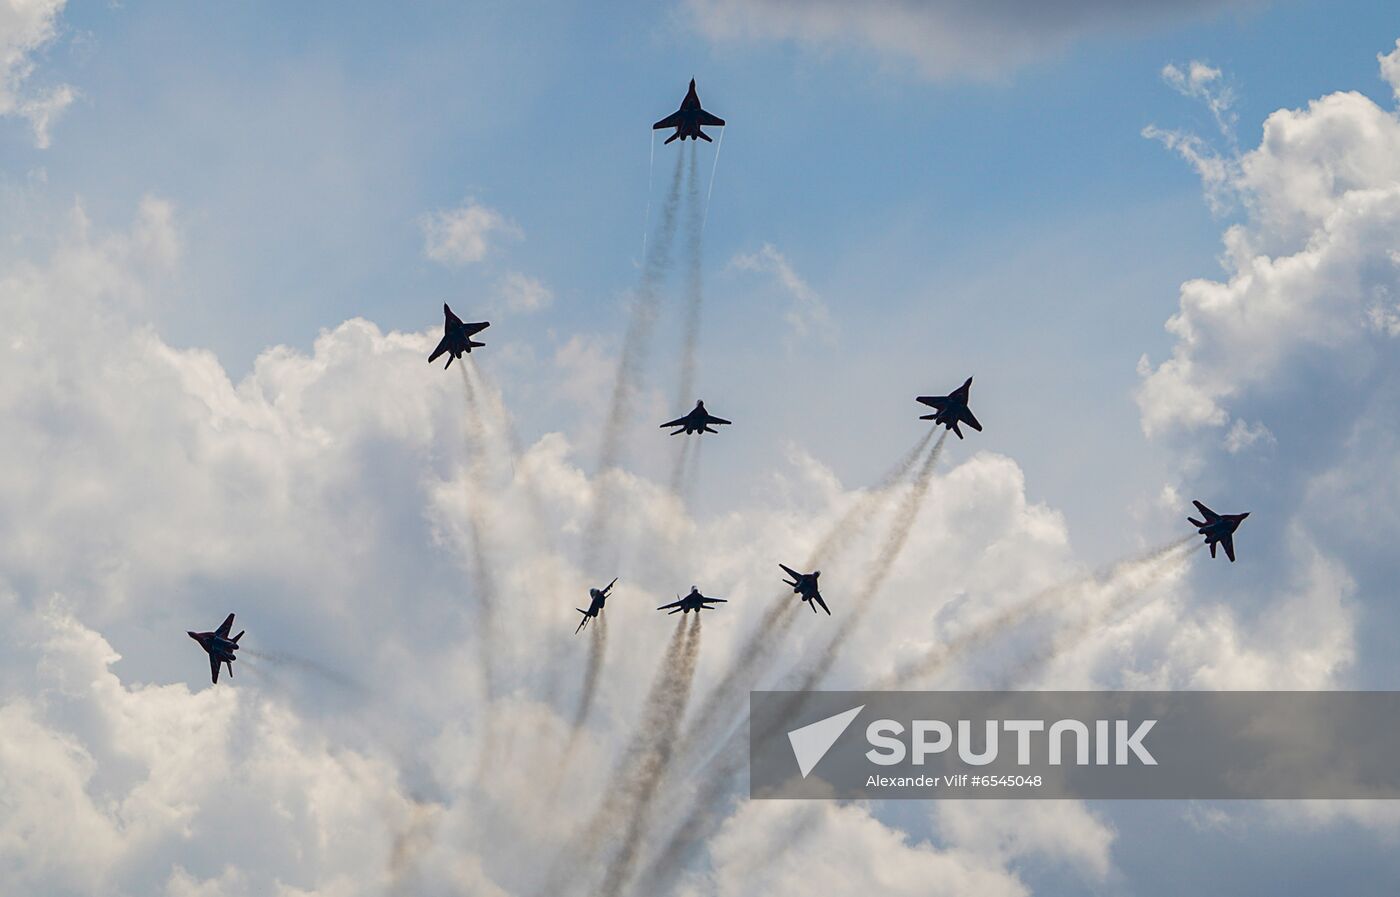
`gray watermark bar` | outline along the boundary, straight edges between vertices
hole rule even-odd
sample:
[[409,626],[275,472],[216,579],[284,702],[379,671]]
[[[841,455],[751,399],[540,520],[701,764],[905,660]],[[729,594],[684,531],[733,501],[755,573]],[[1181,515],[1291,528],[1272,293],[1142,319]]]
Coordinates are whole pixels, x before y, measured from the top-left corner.
[[752,798],[957,799],[1343,799],[1400,797],[1400,692],[752,692],[750,706],[750,794]]

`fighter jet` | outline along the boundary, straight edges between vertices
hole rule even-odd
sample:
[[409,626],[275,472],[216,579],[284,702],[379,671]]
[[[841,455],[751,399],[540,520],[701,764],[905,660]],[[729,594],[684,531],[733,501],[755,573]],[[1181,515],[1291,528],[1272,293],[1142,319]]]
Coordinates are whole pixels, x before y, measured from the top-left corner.
[[188,631],[187,634],[198,642],[209,655],[212,682],[217,684],[221,663],[226,664],[231,678],[233,676],[231,663],[236,660],[235,653],[239,646],[238,642],[246,630],[231,638],[229,636],[235,615],[231,612],[220,626],[213,632],[200,632]]
[[677,601],[660,606],[657,610],[671,609],[668,615],[679,612],[688,613],[693,610],[698,613],[705,609],[715,609],[711,604],[716,603],[728,603],[725,599],[703,596],[696,587],[692,586],[690,593],[683,598],[677,596]]
[[692,411],[681,417],[659,425],[661,429],[677,427],[670,435],[697,433],[718,433],[709,425],[731,425],[731,421],[713,416],[706,411],[703,400],[699,400]]
[[936,409],[936,414],[920,416],[921,420],[931,420],[935,422],[935,426],[942,425],[953,431],[960,439],[965,438],[958,424],[964,423],[980,432],[983,428],[969,409],[968,404],[970,387],[973,378],[969,377],[962,386],[946,396],[919,396],[916,401]]
[[696,90],[695,80],[691,79],[688,92],[683,100],[679,110],[654,124],[653,130],[675,128],[675,133],[665,140],[663,144],[668,144],[677,139],[701,139],[712,143],[712,139],[701,130],[701,126],[722,127],[726,124],[724,120],[702,109]]
[[779,565],[792,580],[783,580],[786,584],[793,587],[794,593],[800,595],[802,600],[807,602],[815,614],[817,604],[830,616],[831,612],[825,603],[818,589],[819,570],[809,574],[802,574],[780,563]]
[[446,368],[450,368],[452,361],[460,358],[463,353],[470,353],[473,348],[485,346],[485,343],[473,341],[471,337],[490,326],[489,322],[465,323],[453,313],[445,302],[443,308],[445,316],[444,336],[428,359],[429,364],[445,353],[451,353]]
[[591,604],[588,610],[576,608],[584,617],[576,629],[576,634],[584,628],[590,619],[596,618],[602,610],[612,588],[618,579],[616,578],[602,590],[594,588],[590,589]]
[[1228,559],[1233,563],[1235,558],[1232,536],[1244,519],[1249,516],[1249,512],[1221,515],[1211,510],[1199,501],[1193,500],[1194,505],[1205,519],[1203,521],[1188,517],[1188,521],[1198,528],[1198,533],[1205,536],[1205,543],[1209,546],[1212,559],[1217,556],[1217,543],[1222,546]]

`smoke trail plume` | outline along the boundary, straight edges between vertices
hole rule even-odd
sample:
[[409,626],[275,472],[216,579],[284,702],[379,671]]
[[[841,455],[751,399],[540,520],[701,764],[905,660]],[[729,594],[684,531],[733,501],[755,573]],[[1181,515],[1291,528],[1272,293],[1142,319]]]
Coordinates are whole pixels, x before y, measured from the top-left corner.
[[392,897],[406,897],[418,893],[416,878],[419,864],[423,857],[431,849],[440,818],[445,809],[444,805],[411,798],[412,802],[409,817],[404,826],[396,831],[390,849],[388,894]]
[[693,450],[694,442],[688,435],[682,437],[680,446],[674,459],[670,478],[670,491],[679,497],[683,497],[684,478],[687,470],[690,456]]
[[670,264],[670,247],[675,234],[684,158],[678,153],[670,189],[661,213],[656,244],[650,248],[644,260],[641,280],[633,297],[629,321],[619,359],[608,416],[605,421],[599,459],[597,484],[590,521],[584,532],[583,556],[585,569],[594,569],[609,538],[615,487],[606,475],[620,460],[622,435],[630,415],[633,397],[642,374],[648,352],[658,301],[658,291]]
[[[738,650],[728,670],[707,696],[683,740],[689,751],[711,742],[714,728],[721,720],[731,719],[739,713],[741,704],[766,668],[766,663],[777,651],[783,635],[796,617],[795,611],[801,606],[789,589],[784,589],[770,603],[762,619]],[[854,535],[863,529],[889,498],[894,487],[905,479],[934,436],[931,429],[924,433],[919,442],[885,473],[875,488],[863,495],[828,531],[807,559],[805,569],[810,570],[822,563],[829,563],[848,547]]]
[[868,611],[884,584],[901,553],[921,509],[948,435],[945,429],[924,459],[912,487],[898,507],[892,524],[874,564],[866,578],[864,589],[856,595],[846,616],[815,663],[801,676],[797,691],[809,691],[824,677],[834,663],[842,647]]
[[690,149],[686,184],[688,205],[686,237],[687,250],[686,291],[680,366],[675,407],[685,407],[693,401],[696,359],[703,302],[701,213],[698,200],[697,153],[693,143]]
[[947,643],[933,648],[922,657],[903,666],[876,684],[875,689],[905,688],[923,681],[969,650],[1020,624],[1035,615],[1058,604],[1078,599],[1094,589],[1111,594],[1116,590],[1129,589],[1137,592],[1157,579],[1157,564],[1168,560],[1194,537],[1188,536],[1159,546],[1115,564],[1106,571],[1078,577],[1052,587],[1003,609],[963,632]]
[[310,659],[286,652],[253,649],[245,647],[241,649],[243,654],[266,661],[271,664],[312,674],[325,681],[361,696],[369,694],[367,687],[347,674]]
[[1138,563],[1134,568],[1101,586],[1101,594],[1080,618],[1056,631],[1046,644],[1025,656],[1017,666],[1003,677],[1004,684],[998,690],[1010,690],[1022,687],[1038,673],[1062,657],[1072,653],[1080,644],[1121,616],[1124,611],[1130,612],[1141,606],[1137,600],[1178,571],[1182,569],[1190,555],[1204,547],[1204,543],[1186,547],[1192,537],[1188,536]]
[[643,704],[643,710],[635,732],[605,787],[601,806],[562,850],[551,865],[539,895],[554,895],[562,890],[568,870],[591,857],[607,838],[637,811],[640,797],[654,792],[656,783],[647,784],[653,776],[658,779],[665,766],[689,692],[699,635],[698,619],[688,627],[687,614],[678,620]]
[[573,716],[569,740],[559,767],[559,775],[562,776],[578,736],[581,732],[591,710],[606,653],[607,631],[604,613],[601,611],[589,627],[591,631],[589,652],[577,705]]
[[602,885],[597,893],[603,897],[611,897],[621,892],[637,861],[643,842],[643,834],[653,802],[668,766],[674,754],[674,743],[688,699],[698,657],[701,629],[701,614],[697,612],[687,631],[686,636],[673,668],[667,673],[665,692],[659,695],[655,710],[655,725],[650,732],[650,742],[636,771],[629,819],[617,852],[605,873]]

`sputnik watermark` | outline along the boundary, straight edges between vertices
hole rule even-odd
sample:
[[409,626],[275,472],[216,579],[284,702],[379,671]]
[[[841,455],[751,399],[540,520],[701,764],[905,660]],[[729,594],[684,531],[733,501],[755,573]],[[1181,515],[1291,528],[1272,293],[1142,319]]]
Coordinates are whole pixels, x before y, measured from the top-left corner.
[[1216,798],[1400,798],[1400,692],[753,692],[750,724],[751,796],[758,798],[974,798],[978,797],[1211,799]]

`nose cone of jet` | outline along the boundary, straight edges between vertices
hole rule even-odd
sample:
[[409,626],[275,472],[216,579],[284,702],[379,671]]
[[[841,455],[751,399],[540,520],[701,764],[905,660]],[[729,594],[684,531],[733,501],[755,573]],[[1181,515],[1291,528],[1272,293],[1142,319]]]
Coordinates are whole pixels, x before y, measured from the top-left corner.
[[198,640],[197,634],[193,631],[187,631],[187,635],[193,639]]

